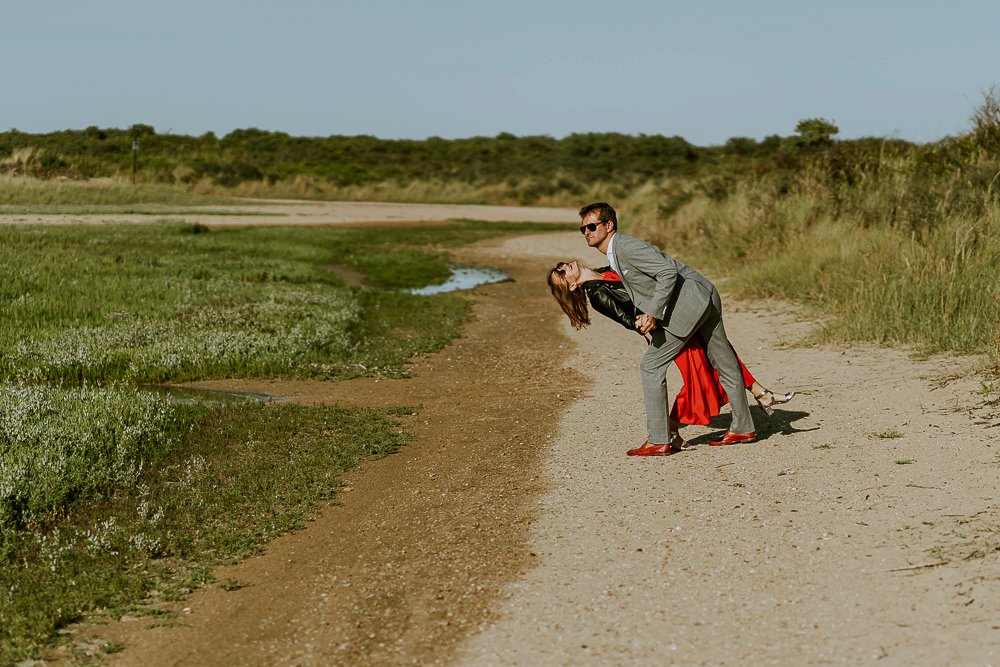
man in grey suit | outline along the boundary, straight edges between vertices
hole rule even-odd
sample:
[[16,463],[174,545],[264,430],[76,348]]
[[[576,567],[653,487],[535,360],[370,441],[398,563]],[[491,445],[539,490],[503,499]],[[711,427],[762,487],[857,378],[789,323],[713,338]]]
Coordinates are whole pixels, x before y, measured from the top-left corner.
[[711,441],[709,445],[725,445],[754,441],[756,437],[738,361],[728,340],[723,323],[721,299],[714,285],[704,276],[645,241],[618,233],[616,212],[607,202],[596,202],[583,207],[580,211],[582,223],[580,229],[589,245],[607,255],[611,266],[619,275],[632,300],[643,313],[636,318],[636,327],[642,334],[649,334],[651,341],[640,363],[647,422],[647,440],[643,446],[629,451],[628,455],[661,455],[680,450],[684,444],[678,434],[669,432],[667,405],[666,370],[691,337],[697,335],[704,344],[708,358],[719,374],[720,383],[728,396],[732,413],[730,428],[719,441]]

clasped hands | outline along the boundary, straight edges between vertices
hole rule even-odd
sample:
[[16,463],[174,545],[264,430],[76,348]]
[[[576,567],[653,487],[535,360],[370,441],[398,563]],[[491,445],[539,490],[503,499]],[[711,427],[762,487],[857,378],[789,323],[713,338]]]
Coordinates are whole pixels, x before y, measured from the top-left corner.
[[657,323],[655,318],[648,314],[643,314],[636,317],[635,324],[636,329],[642,334],[648,334],[657,328]]

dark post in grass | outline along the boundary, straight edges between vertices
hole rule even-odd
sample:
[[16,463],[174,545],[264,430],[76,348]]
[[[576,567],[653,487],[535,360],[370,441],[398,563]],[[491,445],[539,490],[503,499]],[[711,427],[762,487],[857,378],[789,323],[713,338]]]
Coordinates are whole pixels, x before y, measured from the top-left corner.
[[132,184],[134,185],[136,181],[137,159],[138,152],[139,148],[139,141],[135,138],[132,143],[133,158],[132,167]]

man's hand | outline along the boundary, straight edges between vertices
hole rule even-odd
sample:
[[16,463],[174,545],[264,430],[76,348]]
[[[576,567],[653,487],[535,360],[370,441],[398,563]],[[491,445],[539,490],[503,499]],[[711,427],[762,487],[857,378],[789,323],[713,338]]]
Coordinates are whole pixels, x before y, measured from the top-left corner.
[[648,334],[657,328],[657,323],[655,318],[648,314],[644,314],[637,317],[635,321],[636,329],[641,333],[645,335]]

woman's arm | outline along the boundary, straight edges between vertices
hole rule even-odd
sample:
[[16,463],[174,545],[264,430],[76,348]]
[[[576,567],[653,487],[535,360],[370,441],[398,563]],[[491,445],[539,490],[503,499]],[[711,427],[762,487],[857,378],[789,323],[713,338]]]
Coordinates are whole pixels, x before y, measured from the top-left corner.
[[623,289],[616,288],[604,283],[598,283],[585,286],[589,301],[592,308],[603,315],[617,322],[630,331],[635,331],[635,318],[640,313]]

